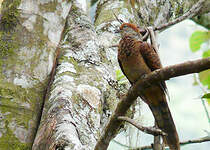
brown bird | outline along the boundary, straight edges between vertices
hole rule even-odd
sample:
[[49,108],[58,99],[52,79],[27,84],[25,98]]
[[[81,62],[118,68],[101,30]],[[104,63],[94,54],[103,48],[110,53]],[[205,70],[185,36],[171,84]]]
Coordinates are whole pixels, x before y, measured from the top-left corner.
[[[148,74],[157,69],[162,68],[161,62],[157,53],[153,46],[148,43],[144,41],[143,36],[139,29],[136,25],[128,23],[123,23],[120,27],[120,31],[122,38],[118,46],[118,61],[122,71],[132,85],[133,84],[144,75]],[[159,128],[167,134],[164,140],[171,150],[180,150],[179,140],[175,125],[168,106],[166,98],[166,86],[165,82],[161,82],[154,84],[147,88],[142,91],[140,96],[143,101],[147,103],[150,108],[152,112],[156,122]]]

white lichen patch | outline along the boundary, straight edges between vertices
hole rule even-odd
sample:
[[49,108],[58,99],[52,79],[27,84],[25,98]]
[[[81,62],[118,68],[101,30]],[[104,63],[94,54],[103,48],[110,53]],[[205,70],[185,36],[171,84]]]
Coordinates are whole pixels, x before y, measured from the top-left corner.
[[34,29],[34,24],[36,21],[36,17],[38,16],[32,15],[28,18],[28,19],[23,22],[23,26],[27,28],[26,29],[30,32],[32,32]]
[[[113,44],[115,43],[111,42],[110,42],[111,40],[112,42],[115,36],[113,33],[107,32],[103,32],[99,37],[99,41],[100,45],[104,46],[105,47],[110,47],[112,43]],[[115,44],[117,44],[116,42]]]
[[47,37],[48,35],[49,40],[53,43],[54,43],[55,46],[59,43],[62,30],[63,30],[62,20],[57,14],[49,12],[48,12],[43,15],[43,17],[47,20],[45,21],[44,19],[44,23],[43,25],[44,29],[44,33]]
[[57,85],[51,92],[50,99],[49,97],[49,102],[56,101],[54,100],[62,98],[69,99],[70,99],[72,95],[72,89],[71,85],[65,84],[60,85],[62,86]]
[[38,2],[34,0],[21,0],[21,4],[20,4],[18,9],[22,10],[24,13],[22,14],[29,15],[30,15],[34,13],[35,14],[37,14],[39,10],[38,6]]
[[26,138],[28,134],[28,132],[25,128],[24,130],[24,127],[18,126],[15,120],[15,118],[13,118],[9,123],[9,124],[8,126],[10,130],[14,131],[14,134],[18,139],[19,140],[23,143],[27,142],[26,141]]
[[18,127],[18,125],[15,129],[14,133],[15,135],[18,139],[19,140],[21,141],[19,142],[26,143],[28,133],[27,130],[22,127]]
[[90,105],[94,108],[98,108],[98,106],[100,103],[100,98],[101,94],[100,90],[95,87],[93,87],[89,85],[80,84],[77,88],[77,90],[78,94],[82,96],[83,99],[87,101],[89,105]]
[[18,54],[19,59],[24,62],[26,62],[28,60],[32,59],[37,51],[36,47],[33,47],[29,49],[28,47],[22,47],[21,46],[20,51]]
[[29,88],[33,87],[33,85],[31,81],[24,75],[20,75],[20,76],[15,77],[13,81],[13,82],[15,85],[19,85],[23,88]]
[[[121,12],[119,16],[119,18],[123,20],[125,22],[130,22],[130,20],[133,20],[134,16],[135,15],[131,14],[127,8],[124,8],[120,10]],[[122,14],[122,15],[121,16],[121,14]]]
[[88,59],[94,62],[99,62],[100,60],[100,58],[98,54],[99,49],[98,45],[97,45],[95,40],[89,40],[91,41],[87,41],[83,52],[84,52],[84,55],[86,55]]
[[76,84],[72,83],[74,82],[74,78],[68,75],[61,75],[63,76],[56,77],[54,81],[54,83],[58,84],[56,83],[61,82],[67,83],[72,85],[71,86]]
[[[96,129],[100,128],[100,121],[101,117],[100,114],[94,112],[89,115],[91,115],[90,119],[91,117],[91,122],[93,125],[92,126]],[[92,130],[95,134],[96,135],[98,131],[99,130]]]
[[85,12],[87,12],[87,1],[85,0],[76,0],[75,3],[76,1],[76,6],[80,8]]
[[96,40],[87,40],[89,41],[85,41],[83,45],[82,44],[81,49],[80,51],[76,51],[70,50],[68,51],[66,50],[67,53],[65,55],[66,57],[70,58],[74,57],[73,58],[80,61],[86,61],[92,63],[98,63],[100,62],[100,58],[98,54],[99,50],[99,48],[96,42],[94,41]]
[[68,120],[66,120],[60,124],[57,125],[56,129],[57,131],[55,135],[56,138],[55,141],[59,141],[63,139],[64,140],[65,138],[65,140],[70,142],[71,143],[77,147],[72,148],[75,150],[83,149],[81,148],[83,147],[81,142],[80,141],[78,133],[76,127],[71,122],[71,117],[69,116],[70,117],[66,118]]
[[33,71],[34,73],[34,77],[38,79],[40,80],[38,81],[41,81],[45,80],[48,74],[47,65],[48,67],[48,62],[47,62],[43,60],[42,59]]
[[51,50],[49,53],[48,60],[48,70],[47,68],[48,72],[48,76],[50,74],[53,68],[54,62],[54,54]]
[[26,103],[22,103],[21,106],[23,106],[25,108],[30,109],[30,104],[25,102]]
[[64,73],[65,72],[69,72],[76,73],[76,71],[73,64],[66,62],[62,63],[60,66],[59,64],[58,70],[58,74]]
[[112,62],[113,64],[117,64],[117,47],[114,51],[113,47],[112,50],[110,47],[107,51],[106,49],[106,55],[108,60]]
[[54,0],[39,0],[40,4],[43,4],[41,5],[46,4],[50,2]]
[[113,5],[106,5],[108,6],[104,9],[106,10],[110,10],[108,11],[115,9],[120,7],[118,6],[122,6],[124,2],[123,1],[119,2],[118,1],[114,2],[114,3],[110,1],[112,4]]
[[165,23],[163,22],[167,22],[167,16],[170,9],[170,3],[165,2],[167,3],[163,4],[165,5],[160,7],[160,12],[162,13],[158,13],[158,16],[155,20],[154,25],[159,25]]
[[[61,2],[61,7],[63,8],[59,9],[62,11],[61,16],[64,18],[62,19],[66,19],[66,18],[69,13],[70,7],[71,9],[71,4],[70,4],[66,1],[60,0]],[[59,6],[59,5],[58,4],[58,6]],[[58,8],[57,7],[57,9],[58,9]]]

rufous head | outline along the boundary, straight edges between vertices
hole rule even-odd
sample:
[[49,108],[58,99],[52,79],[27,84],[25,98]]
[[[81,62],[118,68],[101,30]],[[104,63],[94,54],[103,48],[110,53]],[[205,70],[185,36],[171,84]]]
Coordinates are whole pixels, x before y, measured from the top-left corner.
[[123,23],[120,27],[120,33],[122,37],[127,35],[133,38],[136,38],[141,39],[142,37],[142,35],[140,29],[135,24],[127,23]]

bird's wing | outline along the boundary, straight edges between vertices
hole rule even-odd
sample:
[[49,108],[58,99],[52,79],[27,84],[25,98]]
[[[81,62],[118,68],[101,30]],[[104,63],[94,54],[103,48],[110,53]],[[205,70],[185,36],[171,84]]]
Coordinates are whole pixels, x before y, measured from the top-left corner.
[[[157,52],[156,51],[153,47],[153,46],[146,42],[137,41],[139,42],[139,48],[140,52],[142,55],[147,65],[151,70],[151,71],[155,71],[154,70],[162,68],[162,65],[159,57]],[[161,87],[165,93],[168,97],[169,99],[169,96],[165,81],[161,81],[160,84]]]
[[131,85],[133,84],[126,75],[126,74],[123,68],[121,61],[118,59],[119,67],[120,65],[121,70],[126,77],[129,81]]

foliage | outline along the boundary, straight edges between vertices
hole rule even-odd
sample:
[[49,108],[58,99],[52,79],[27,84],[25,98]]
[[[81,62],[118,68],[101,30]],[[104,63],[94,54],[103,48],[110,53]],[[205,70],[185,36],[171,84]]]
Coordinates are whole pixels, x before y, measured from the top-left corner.
[[116,69],[116,78],[119,84],[124,84],[128,82],[128,81],[119,68],[117,71]]
[[201,49],[201,45],[210,39],[210,32],[208,31],[196,31],[191,35],[190,40],[190,48],[192,52],[195,52]]
[[[203,50],[203,52],[202,57],[205,58],[210,57],[210,44],[209,46],[210,40],[210,31],[195,31],[191,36],[189,42],[190,48],[192,52],[200,51]],[[210,69],[207,70],[200,73],[199,74],[199,80],[203,86],[207,88],[207,90],[205,92],[203,97],[202,98],[206,99],[209,105],[210,105],[210,102],[209,93],[207,93],[208,89],[210,89]],[[202,45],[206,43],[208,48],[202,48]]]
[[204,98],[205,98],[210,106],[210,93],[206,93],[208,94],[205,94],[201,97]]

